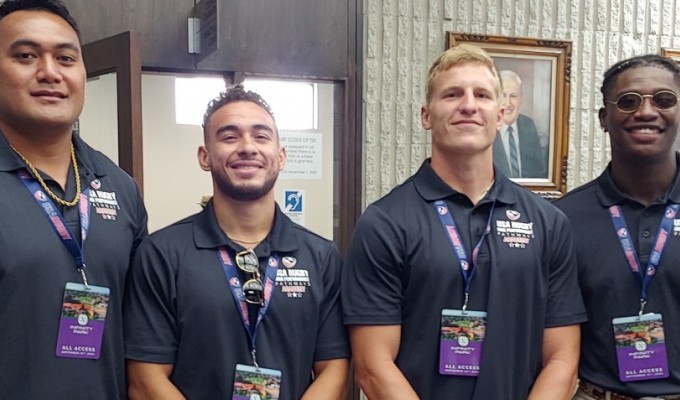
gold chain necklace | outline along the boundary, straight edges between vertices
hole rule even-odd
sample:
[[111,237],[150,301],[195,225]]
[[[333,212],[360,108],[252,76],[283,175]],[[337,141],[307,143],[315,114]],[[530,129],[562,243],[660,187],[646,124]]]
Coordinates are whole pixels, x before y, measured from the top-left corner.
[[28,167],[37,179],[44,191],[54,200],[63,206],[70,207],[76,205],[79,200],[81,192],[81,185],[73,143],[71,143],[70,148],[71,156],[76,182],[76,193],[72,201],[67,201],[60,198],[51,191],[36,168],[32,164],[29,160],[22,155],[14,146],[10,145],[12,149],[22,160]]

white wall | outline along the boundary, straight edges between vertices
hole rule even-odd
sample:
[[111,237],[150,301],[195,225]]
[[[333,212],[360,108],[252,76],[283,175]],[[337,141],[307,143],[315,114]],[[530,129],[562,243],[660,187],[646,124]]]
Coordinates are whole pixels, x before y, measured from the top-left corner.
[[597,111],[602,103],[599,89],[604,71],[616,61],[633,55],[659,52],[661,47],[680,47],[680,21],[680,0],[365,0],[364,21],[364,87],[363,91],[364,113],[364,204],[371,203],[415,172],[429,152],[429,136],[420,125],[419,110],[424,98],[424,82],[428,67],[445,48],[445,31],[500,35],[537,37],[573,41],[572,51],[568,188],[573,188],[587,182],[601,173],[609,159],[609,142],[598,126]]
[[180,125],[175,124],[175,93],[174,76],[143,74],[142,79],[143,143],[145,203],[149,214],[149,231],[154,231],[185,217],[200,211],[200,206],[196,204],[204,193],[212,193],[212,182],[209,173],[200,169],[197,159],[197,149],[203,142],[203,135],[200,126]]
[[117,106],[116,73],[109,73],[87,81],[85,95],[86,94],[84,107],[79,119],[79,129],[81,137],[92,147],[103,152],[116,163],[118,162]]
[[[309,179],[297,179],[287,178],[284,170],[280,176],[275,188],[276,198],[283,210],[285,202],[283,196],[285,190],[302,189],[305,195],[304,202],[304,221],[296,221],[320,235],[328,239],[333,239],[333,158],[334,144],[333,121],[333,85],[326,83],[317,83],[319,104],[318,115],[318,129],[305,132],[318,138],[322,144],[320,153],[314,154],[321,168],[321,177]],[[280,135],[284,138],[290,133],[283,130]]]

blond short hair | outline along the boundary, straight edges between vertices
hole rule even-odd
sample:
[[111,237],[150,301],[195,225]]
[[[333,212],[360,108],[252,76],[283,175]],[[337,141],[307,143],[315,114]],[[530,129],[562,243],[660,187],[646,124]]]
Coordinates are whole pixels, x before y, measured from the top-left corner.
[[448,49],[437,58],[429,69],[426,92],[426,100],[428,104],[431,99],[433,89],[434,81],[440,73],[446,71],[452,67],[467,64],[473,64],[485,66],[489,69],[493,76],[495,92],[497,100],[500,104],[501,94],[501,84],[498,72],[493,61],[486,51],[479,47],[469,44],[460,44]]

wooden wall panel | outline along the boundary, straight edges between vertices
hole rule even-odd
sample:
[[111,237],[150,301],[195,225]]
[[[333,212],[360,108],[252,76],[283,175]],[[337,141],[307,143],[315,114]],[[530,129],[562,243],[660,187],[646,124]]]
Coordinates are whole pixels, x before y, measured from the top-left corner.
[[220,49],[199,63],[199,69],[218,69],[226,65],[228,70],[245,71],[257,73],[343,77],[347,76],[348,20],[348,2],[335,0],[251,0],[226,2],[220,3]]
[[188,35],[187,20],[194,5],[193,0],[83,0],[63,0],[76,20],[79,26],[83,43],[87,43],[128,31],[134,31],[139,32],[143,66],[156,69],[180,69],[187,70],[195,68],[194,56],[187,52]]
[[130,30],[139,32],[142,52],[142,63],[145,68],[175,70],[191,70],[240,71],[263,74],[344,78],[348,76],[348,32],[349,10],[348,1],[328,0],[241,0],[220,1],[220,48],[198,63],[196,57],[187,53],[187,19],[191,14],[194,4],[194,0],[126,0],[106,1],[64,0],[79,24],[84,44]]

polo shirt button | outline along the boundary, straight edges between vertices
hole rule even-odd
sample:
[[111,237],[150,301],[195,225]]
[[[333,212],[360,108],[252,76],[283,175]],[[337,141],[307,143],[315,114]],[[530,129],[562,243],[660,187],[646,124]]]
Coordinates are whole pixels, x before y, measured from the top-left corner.
[[642,235],[644,238],[648,238],[650,235],[649,231],[648,230],[644,230]]
[[650,214],[648,210],[646,210],[643,212],[643,216],[648,217]]

